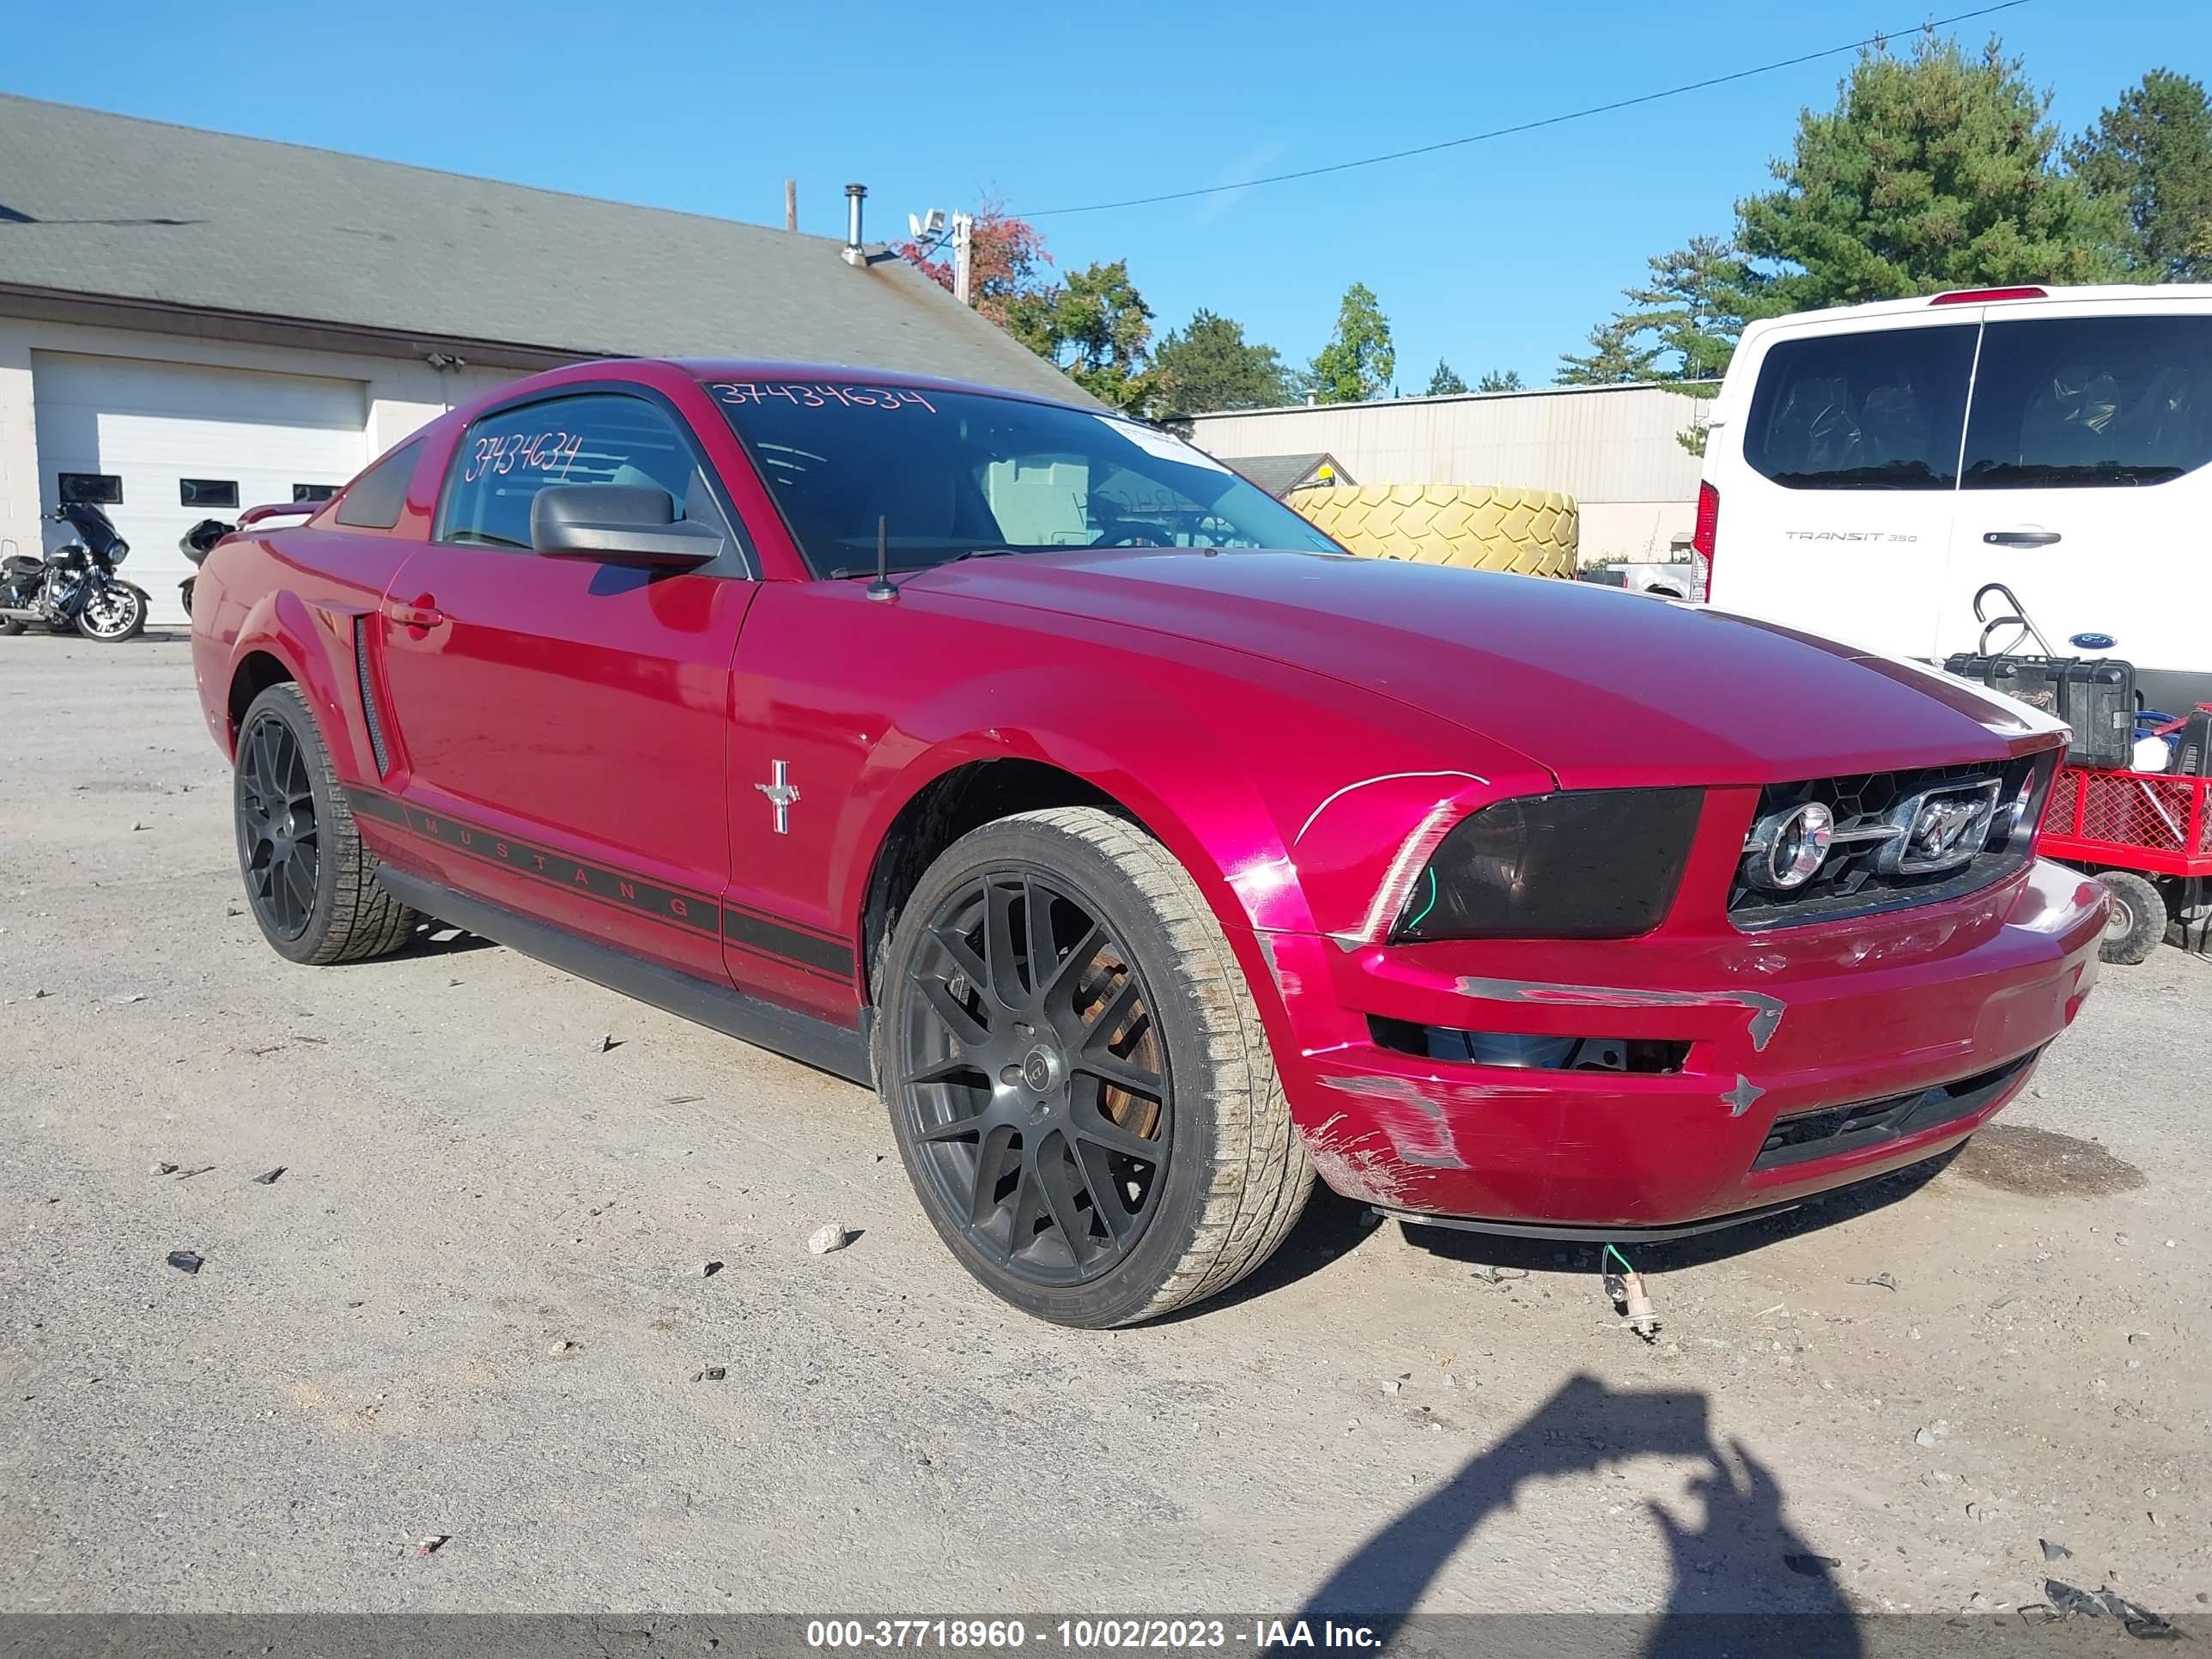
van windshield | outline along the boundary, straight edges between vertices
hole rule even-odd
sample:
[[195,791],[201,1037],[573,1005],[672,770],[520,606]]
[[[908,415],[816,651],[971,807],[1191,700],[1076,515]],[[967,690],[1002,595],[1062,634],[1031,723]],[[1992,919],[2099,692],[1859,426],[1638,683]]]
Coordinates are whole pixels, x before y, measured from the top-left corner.
[[880,526],[892,569],[919,570],[968,554],[1104,547],[1263,547],[1341,551],[1308,521],[1204,453],[1149,426],[1069,407],[972,392],[854,382],[710,381],[704,385],[753,459],[812,570],[822,577],[872,572]]
[[1972,489],[2156,484],[2212,463],[2212,315],[2151,314],[1990,321],[1986,328],[1977,372],[1962,488]]

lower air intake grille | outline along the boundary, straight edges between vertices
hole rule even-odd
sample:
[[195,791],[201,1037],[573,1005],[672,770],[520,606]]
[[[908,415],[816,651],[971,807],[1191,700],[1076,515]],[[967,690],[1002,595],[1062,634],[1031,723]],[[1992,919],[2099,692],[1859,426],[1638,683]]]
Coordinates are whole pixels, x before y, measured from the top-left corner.
[[1869,1102],[1778,1117],[1751,1167],[1756,1171],[1820,1159],[1900,1139],[1970,1115],[1987,1105],[2034,1064],[2039,1050],[1990,1070],[1949,1084]]
[[368,617],[357,615],[354,620],[354,639],[358,686],[366,725],[379,776],[388,775],[390,764],[368,653]]

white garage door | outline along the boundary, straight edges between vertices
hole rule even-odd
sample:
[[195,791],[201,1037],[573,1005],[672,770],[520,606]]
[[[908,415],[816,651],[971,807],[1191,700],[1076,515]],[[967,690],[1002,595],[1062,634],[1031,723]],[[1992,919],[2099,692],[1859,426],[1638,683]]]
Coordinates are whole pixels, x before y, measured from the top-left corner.
[[[204,517],[234,520],[241,507],[290,501],[344,483],[365,465],[366,387],[362,382],[67,354],[33,352],[33,377],[42,511],[52,512],[64,489],[120,497],[104,507],[131,549],[122,574],[149,592],[155,622],[183,621],[176,586],[191,568],[176,545],[184,532]],[[49,546],[67,532],[49,525]]]

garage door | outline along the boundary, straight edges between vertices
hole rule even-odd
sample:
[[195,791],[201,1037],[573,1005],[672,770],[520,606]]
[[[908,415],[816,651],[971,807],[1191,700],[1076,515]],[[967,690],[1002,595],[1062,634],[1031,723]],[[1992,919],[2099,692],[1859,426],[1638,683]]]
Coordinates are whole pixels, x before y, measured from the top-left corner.
[[[122,573],[149,592],[155,622],[183,622],[176,585],[191,568],[176,544],[186,528],[204,517],[234,520],[241,507],[298,499],[343,484],[365,464],[366,386],[362,382],[66,354],[33,352],[33,377],[42,511],[52,512],[67,489],[100,501],[132,550]],[[48,526],[50,546],[64,532]]]

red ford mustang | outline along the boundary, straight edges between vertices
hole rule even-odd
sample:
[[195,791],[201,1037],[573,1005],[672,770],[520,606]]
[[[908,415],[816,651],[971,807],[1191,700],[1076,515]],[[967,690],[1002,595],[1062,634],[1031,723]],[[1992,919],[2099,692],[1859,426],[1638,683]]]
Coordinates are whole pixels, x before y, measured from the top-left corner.
[[1944,1152],[2005,1104],[2088,992],[2105,913],[2101,888],[2032,854],[2063,732],[1954,681],[1776,628],[1590,586],[1354,558],[1212,459],[1152,428],[1047,400],[844,368],[621,362],[541,374],[434,422],[300,525],[249,525],[207,561],[193,606],[195,666],[208,722],[235,767],[238,848],[254,916],[277,951],[319,964],[393,951],[431,916],[880,1090],[916,1194],[955,1256],[991,1291],[1047,1319],[1101,1327],[1154,1316],[1231,1285],[1278,1247],[1315,1180],[1386,1212],[1565,1237],[1651,1238],[1734,1219]]

